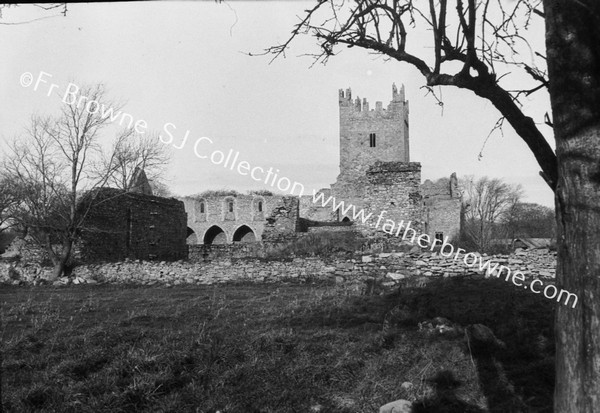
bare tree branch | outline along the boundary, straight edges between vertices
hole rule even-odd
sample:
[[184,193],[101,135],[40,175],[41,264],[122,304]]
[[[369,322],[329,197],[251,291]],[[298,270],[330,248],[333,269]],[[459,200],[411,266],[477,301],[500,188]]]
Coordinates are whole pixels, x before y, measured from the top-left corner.
[[[520,110],[519,96],[530,94],[548,85],[543,70],[527,62],[519,66],[539,84],[526,89],[508,90],[498,84],[503,77],[496,74],[495,63],[510,64],[513,56],[519,53],[520,44],[526,46],[533,57],[529,43],[519,32],[528,26],[541,0],[517,0],[509,5],[500,0],[455,0],[454,14],[448,11],[447,0],[429,0],[427,8],[421,9],[412,0],[358,0],[351,4],[337,0],[319,0],[313,8],[309,9],[283,44],[267,48],[262,54],[273,54],[275,58],[282,56],[299,34],[310,34],[318,41],[319,53],[309,54],[317,62],[326,63],[330,57],[336,55],[338,46],[359,47],[413,66],[424,76],[426,86],[453,86],[469,90],[478,96],[489,100],[529,147],[548,180],[551,188],[555,190],[557,179],[556,155],[534,121]],[[406,29],[408,23],[414,31],[418,28],[430,30],[433,44],[433,56],[420,55],[407,51],[409,33]],[[456,30],[456,40],[450,40],[446,34],[449,27]],[[462,62],[462,67],[458,70],[449,63]],[[481,27],[481,35],[476,38],[478,23]],[[318,19],[324,23],[317,25],[311,22]]]

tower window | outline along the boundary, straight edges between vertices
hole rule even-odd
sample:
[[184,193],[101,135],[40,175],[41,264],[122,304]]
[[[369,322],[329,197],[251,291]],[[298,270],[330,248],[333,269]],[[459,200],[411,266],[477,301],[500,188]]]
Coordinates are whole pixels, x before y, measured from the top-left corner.
[[437,240],[441,242],[442,244],[443,242],[443,232],[436,232],[435,235],[435,240]]
[[228,201],[228,210],[229,212],[233,212],[234,208],[234,204],[233,201]]
[[369,139],[370,147],[376,147],[376,134],[374,133],[370,133],[369,135]]
[[258,211],[261,212],[263,211],[263,206],[262,201],[259,201],[258,204]]
[[201,202],[200,205],[200,213],[205,213],[205,206],[204,202]]

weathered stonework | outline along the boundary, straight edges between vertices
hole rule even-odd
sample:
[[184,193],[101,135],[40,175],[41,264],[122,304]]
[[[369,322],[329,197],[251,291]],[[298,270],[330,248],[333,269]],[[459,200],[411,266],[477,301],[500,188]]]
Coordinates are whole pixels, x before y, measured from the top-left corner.
[[[19,285],[53,283],[57,285],[106,282],[147,285],[164,285],[168,286],[236,282],[277,282],[283,280],[295,280],[302,282],[319,280],[324,281],[328,280],[365,293],[376,283],[383,287],[394,288],[398,286],[424,286],[435,278],[462,277],[497,277],[504,280],[506,271],[501,275],[497,270],[488,275],[486,269],[481,270],[478,265],[467,267],[462,259],[445,258],[438,253],[416,251],[412,253],[383,253],[358,256],[348,259],[337,257],[305,257],[282,261],[269,261],[245,258],[237,260],[226,254],[207,261],[200,260],[180,261],[170,263],[160,262],[134,261],[97,265],[82,265],[74,269],[73,279],[65,278],[52,281],[52,269],[31,265],[0,263],[0,283]],[[545,284],[553,284],[555,279],[556,253],[542,250],[518,251],[510,255],[481,256],[483,260],[507,266],[513,271],[520,270],[528,281],[539,279]],[[240,247],[227,245],[214,247],[227,249]]]
[[[373,213],[373,217],[383,216],[377,229],[396,236],[403,235],[405,226],[410,222],[410,227],[420,232],[422,224],[422,199],[420,191],[421,169],[420,163],[414,162],[377,162],[368,169],[366,175],[369,184],[365,187],[365,205],[368,210]],[[378,218],[372,218],[369,227],[374,227],[377,223]],[[402,223],[404,228],[399,228]]]
[[[317,221],[327,222],[328,221],[338,221],[338,213],[332,210],[331,206],[322,207],[320,202],[313,202],[313,195],[307,195],[300,198],[299,212],[301,217]],[[331,189],[325,188],[318,191],[322,193],[326,201],[332,194]]]
[[376,109],[369,109],[369,101],[358,97],[353,101],[350,89],[339,91],[340,157],[340,175],[337,179],[338,183],[357,179],[362,180],[368,167],[377,161],[390,162],[409,162],[408,103],[405,99],[403,85],[399,92],[394,84],[392,90],[392,100],[385,110],[380,102],[376,102]]
[[296,197],[289,196],[287,197],[282,197],[279,203],[272,208],[270,214],[267,218],[263,235],[263,240],[273,242],[285,241],[294,237],[299,230],[299,199]]
[[457,239],[460,231],[460,227],[461,195],[457,187],[456,174],[453,173],[449,181],[443,181],[436,185],[427,179],[421,186],[421,191],[423,195],[423,219],[425,223],[424,232],[428,234],[431,239],[448,237],[449,240]]
[[183,203],[173,198],[166,198],[109,188],[101,188],[86,194],[79,207],[86,209],[91,201],[91,206],[85,220],[78,246],[81,259],[86,262],[95,261],[117,261],[125,259],[164,260],[179,260],[187,257],[187,247],[185,243],[187,218]]
[[237,194],[226,196],[213,196],[201,198],[186,197],[182,199],[188,214],[188,244],[226,244],[234,242],[240,242],[244,243],[261,241],[273,237],[275,232],[282,236],[296,232],[298,224],[298,198],[289,196],[277,196],[245,195]]
[[[428,182],[421,185],[421,163],[410,162],[408,108],[403,85],[399,90],[393,84],[391,101],[385,110],[381,102],[376,102],[375,109],[370,109],[367,99],[352,99],[351,89],[339,90],[340,158],[340,173],[332,187],[319,190],[324,200],[315,202],[312,194],[296,199],[296,207],[290,208],[291,197],[274,196],[260,198],[264,209],[260,214],[257,210],[257,197],[250,195],[238,195],[230,198],[218,197],[203,199],[183,198],[188,216],[188,244],[218,244],[257,241],[285,241],[293,237],[295,232],[313,232],[347,230],[327,223],[344,221],[365,235],[383,231],[391,235],[402,236],[404,230],[398,231],[399,223],[408,224],[419,233],[427,233],[432,240],[440,236],[452,238],[460,228],[460,193],[447,185],[438,187]],[[341,203],[354,208],[333,210],[332,205]],[[372,218],[363,220],[357,215],[362,210]],[[377,220],[381,213],[380,225],[376,228]],[[332,196],[335,200],[323,205]]]
[[[450,180],[454,186],[437,186],[428,181],[421,186],[421,164],[409,161],[408,103],[405,99],[403,86],[400,91],[393,84],[392,91],[392,100],[385,111],[379,101],[375,110],[370,110],[366,99],[352,101],[350,89],[339,92],[340,120],[340,174],[330,190],[326,189],[321,190],[325,197],[334,196],[337,204],[343,200],[346,206],[350,204],[355,207],[344,214],[340,209],[332,211],[331,204],[324,207],[318,204],[307,206],[312,197],[302,201],[304,217],[314,220],[351,220],[364,233],[382,230],[388,234],[402,236],[403,230],[398,231],[399,223],[410,223],[410,227],[421,233],[427,233],[432,240],[441,236],[451,238],[458,234],[460,226],[460,195],[455,184],[455,174]],[[354,218],[352,214],[361,210],[373,214],[367,222]],[[380,226],[375,227],[380,216]]]

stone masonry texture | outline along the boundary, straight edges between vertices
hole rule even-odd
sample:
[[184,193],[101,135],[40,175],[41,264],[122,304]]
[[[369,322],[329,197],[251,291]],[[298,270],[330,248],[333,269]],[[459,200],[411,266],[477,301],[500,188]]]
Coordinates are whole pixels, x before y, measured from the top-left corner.
[[166,198],[109,188],[102,188],[86,194],[79,207],[89,209],[78,245],[82,261],[117,261],[126,259],[163,260],[179,260],[187,257],[187,247],[185,243],[187,218],[183,203],[173,198]]

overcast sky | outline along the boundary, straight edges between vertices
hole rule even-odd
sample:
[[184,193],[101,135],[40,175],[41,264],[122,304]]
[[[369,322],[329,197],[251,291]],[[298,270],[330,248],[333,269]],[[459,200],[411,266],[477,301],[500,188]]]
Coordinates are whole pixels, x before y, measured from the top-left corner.
[[[113,99],[125,101],[124,111],[137,120],[145,120],[151,130],[164,133],[165,123],[174,124],[173,145],[179,145],[188,129],[190,145],[173,150],[173,161],[168,171],[167,182],[173,193],[184,195],[224,188],[243,190],[260,188],[257,182],[194,155],[192,139],[204,136],[212,139],[212,149],[240,151],[239,159],[254,165],[280,169],[280,175],[304,184],[307,189],[325,187],[334,182],[339,171],[338,89],[351,87],[354,96],[366,97],[374,108],[375,101],[383,101],[385,107],[391,99],[391,83],[404,84],[410,105],[410,160],[421,162],[423,180],[444,177],[451,174],[501,177],[511,183],[521,183],[526,191],[526,201],[553,206],[552,194],[538,174],[539,169],[532,154],[508,125],[503,134],[494,133],[486,143],[481,160],[477,157],[500,114],[488,103],[465,91],[451,88],[442,89],[443,109],[420,88],[424,82],[417,71],[405,64],[389,61],[355,48],[344,50],[326,65],[311,66],[312,60],[298,55],[315,49],[313,38],[299,38],[285,59],[278,59],[269,65],[270,57],[250,57],[246,52],[256,52],[285,40],[298,17],[312,2],[264,2],[233,2],[222,4],[211,2],[170,2],[86,4],[69,4],[67,17],[26,5],[4,11],[0,26],[0,47],[2,58],[0,66],[0,139],[7,140],[22,133],[32,113],[55,114],[62,95],[54,93],[47,97],[48,85],[24,87],[20,85],[20,76],[27,71],[36,76],[45,71],[64,92],[70,81],[78,85],[104,83]],[[525,102],[525,107],[539,123],[548,107],[547,96],[541,94]],[[417,38],[412,50],[420,53],[429,53],[425,45]],[[50,17],[24,24],[4,24],[26,22],[41,17]],[[542,131],[550,138],[550,131],[543,126]],[[106,142],[113,139],[107,130]]]

